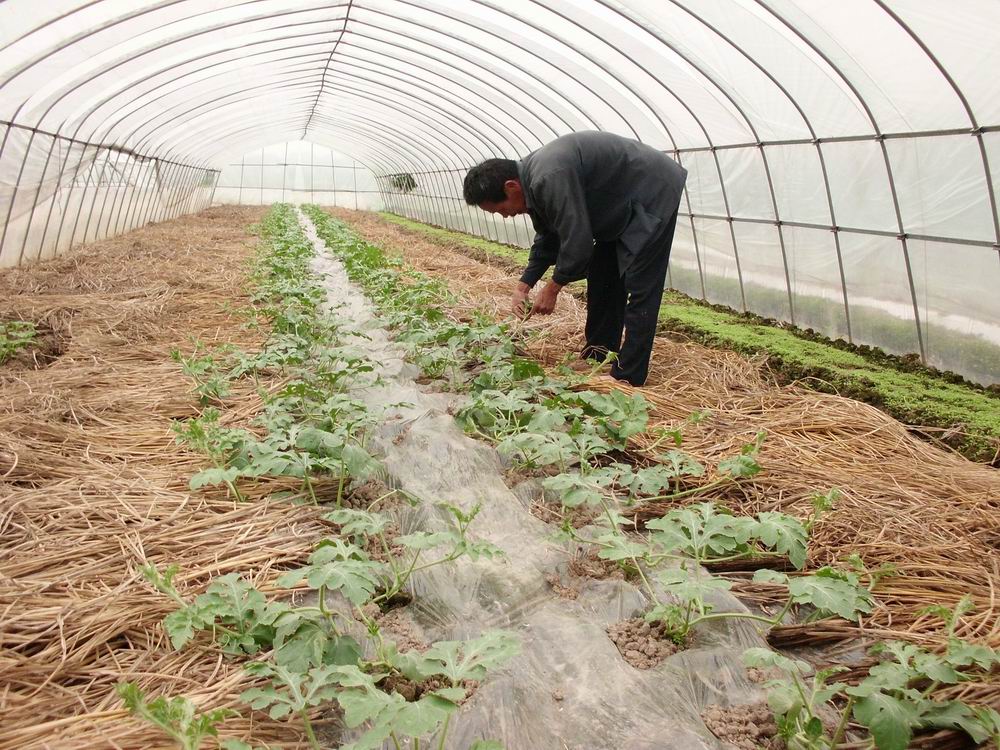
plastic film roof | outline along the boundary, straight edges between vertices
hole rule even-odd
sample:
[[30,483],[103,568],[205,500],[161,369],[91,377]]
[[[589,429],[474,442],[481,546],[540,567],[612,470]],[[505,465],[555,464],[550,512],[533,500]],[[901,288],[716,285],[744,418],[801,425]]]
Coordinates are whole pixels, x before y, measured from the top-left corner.
[[[630,136],[669,152],[690,171],[672,272],[691,276],[684,291],[743,309],[752,309],[854,340],[872,340],[855,308],[879,305],[913,324],[911,334],[887,348],[933,358],[929,320],[1000,341],[1000,241],[996,188],[1000,165],[1000,1],[982,0],[942,3],[923,0],[408,0],[6,0],[0,8],[0,188],[49,171],[56,140],[35,142],[52,135],[192,167],[220,169],[269,144],[306,141],[336,150],[380,175],[423,174],[420,193],[386,201],[397,210],[420,215],[420,201],[445,206],[436,216],[466,226],[480,222],[459,205],[456,180],[466,168],[488,156],[520,157],[561,134],[593,128]],[[839,303],[841,312],[811,316],[802,296],[818,296]],[[784,289],[784,302],[767,302],[755,286]]]
[[[9,0],[1,5],[0,118],[78,139],[211,164],[289,136],[336,144],[342,151],[367,162],[414,169],[460,165],[493,155],[519,156],[563,132],[604,128],[669,150],[751,143],[972,128],[1000,121],[1000,85],[992,72],[1000,68],[1000,4],[990,0],[965,0],[962,4],[860,0],[828,3],[781,0],[578,0],[436,1],[430,0],[297,0],[137,1]],[[983,214],[977,234],[984,236],[995,222]]]

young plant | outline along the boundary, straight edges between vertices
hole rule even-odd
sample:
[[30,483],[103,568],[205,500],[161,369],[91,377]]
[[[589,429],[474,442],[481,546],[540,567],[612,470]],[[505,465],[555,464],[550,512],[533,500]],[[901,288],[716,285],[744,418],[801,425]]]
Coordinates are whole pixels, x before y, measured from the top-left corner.
[[267,602],[264,595],[235,573],[218,577],[212,580],[205,592],[189,602],[178,593],[172,581],[179,570],[174,564],[161,572],[152,563],[143,568],[143,575],[156,590],[168,596],[178,604],[180,608],[165,617],[163,624],[174,648],[180,650],[200,631],[209,630],[224,652],[231,655],[253,654],[271,647],[275,638],[275,624],[279,617],[289,609],[285,604]]
[[971,601],[965,596],[952,611],[942,607],[930,607],[927,612],[942,617],[946,627],[947,647],[943,653],[933,653],[913,644],[891,641],[876,645],[871,652],[884,658],[861,683],[843,691],[853,700],[853,719],[869,730],[878,750],[902,750],[908,746],[915,730],[926,728],[951,728],[963,731],[979,744],[990,739],[1000,749],[1000,716],[990,708],[974,708],[958,700],[938,701],[932,695],[941,685],[952,685],[971,679],[976,673],[987,674],[1000,662],[1000,654],[987,646],[974,644],[955,637],[954,633],[961,616],[971,610]]
[[850,700],[840,714],[840,718],[832,733],[827,730],[820,714],[824,707],[832,714],[829,702],[847,686],[843,683],[829,683],[828,679],[847,668],[839,667],[815,671],[806,662],[790,659],[766,648],[753,648],[744,652],[743,659],[747,667],[768,670],[781,670],[784,674],[765,683],[768,703],[775,716],[779,735],[790,750],[832,750],[843,740],[851,710]]
[[157,727],[172,739],[181,750],[199,750],[204,740],[218,736],[217,724],[236,714],[233,710],[219,709],[204,713],[197,713],[195,706],[189,699],[179,696],[168,699],[161,697],[148,701],[142,691],[133,683],[126,682],[117,685],[117,693],[131,714]]
[[[468,528],[480,511],[478,504],[468,513],[450,504],[440,504],[449,516],[446,529],[432,532],[422,531],[397,537],[390,541],[386,535],[388,520],[380,514],[364,511],[344,509],[329,513],[324,518],[340,525],[344,534],[353,538],[356,543],[333,540],[322,543],[312,555],[307,566],[285,574],[279,580],[279,585],[286,587],[294,586],[304,578],[311,587],[319,590],[320,600],[326,590],[339,590],[356,608],[370,602],[382,606],[393,600],[406,587],[414,573],[453,561],[464,556],[474,560],[480,557],[499,557],[504,553],[490,542],[471,540],[468,534]],[[385,553],[386,563],[373,561],[362,547],[375,542]],[[421,562],[422,553],[432,549],[444,549],[445,553],[437,559]],[[390,551],[394,544],[409,550],[403,558],[397,559]]]
[[213,355],[207,352],[206,348],[200,341],[195,341],[193,353],[187,357],[177,349],[171,350],[171,358],[180,364],[185,375],[191,377],[195,383],[193,391],[198,397],[201,405],[205,406],[211,403],[219,403],[230,395],[229,375],[221,370]]
[[18,352],[32,344],[36,339],[37,331],[34,323],[26,321],[0,321],[0,365]]
[[207,408],[199,417],[180,422],[175,421],[172,426],[177,444],[186,445],[208,456],[214,467],[196,473],[189,481],[189,487],[193,490],[208,485],[225,484],[236,499],[243,501],[243,497],[234,483],[243,474],[239,468],[229,465],[231,461],[252,436],[243,429],[225,428],[219,424],[220,413],[217,409]]

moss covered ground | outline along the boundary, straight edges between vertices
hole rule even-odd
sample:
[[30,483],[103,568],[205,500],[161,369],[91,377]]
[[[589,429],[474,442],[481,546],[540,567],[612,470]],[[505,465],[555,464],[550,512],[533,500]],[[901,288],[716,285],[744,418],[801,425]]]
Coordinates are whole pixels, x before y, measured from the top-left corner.
[[[706,304],[677,292],[667,291],[661,311],[661,328],[664,333],[678,333],[709,346],[729,349],[747,356],[762,356],[781,382],[796,382],[805,387],[850,397],[875,405],[906,424],[926,428],[921,434],[955,448],[970,459],[997,464],[1000,447],[1000,393],[962,380],[954,374],[937,372],[905,358],[892,356],[870,347],[858,347],[791,327],[775,325],[757,317]],[[525,250],[383,213],[384,219],[447,245],[464,249],[478,259],[509,267],[522,266],[528,258]]]

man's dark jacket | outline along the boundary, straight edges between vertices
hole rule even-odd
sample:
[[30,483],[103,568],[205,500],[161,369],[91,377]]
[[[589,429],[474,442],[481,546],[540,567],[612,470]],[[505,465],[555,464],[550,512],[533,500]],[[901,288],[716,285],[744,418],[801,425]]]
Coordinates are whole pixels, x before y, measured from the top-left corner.
[[619,273],[624,274],[631,262],[678,210],[687,171],[664,154],[640,142],[597,131],[583,131],[560,137],[525,157],[518,164],[519,177],[536,234],[522,280],[532,287],[551,265],[556,265],[552,280],[563,285],[586,277],[596,242],[615,242]]

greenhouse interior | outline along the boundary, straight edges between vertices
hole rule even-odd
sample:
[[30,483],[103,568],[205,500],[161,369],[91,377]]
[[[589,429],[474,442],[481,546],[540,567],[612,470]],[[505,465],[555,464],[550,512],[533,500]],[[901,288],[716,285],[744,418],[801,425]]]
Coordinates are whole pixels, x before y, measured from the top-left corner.
[[320,750],[959,750],[1000,744],[1000,4],[993,0],[50,0],[3,0],[0,15],[0,750]]

